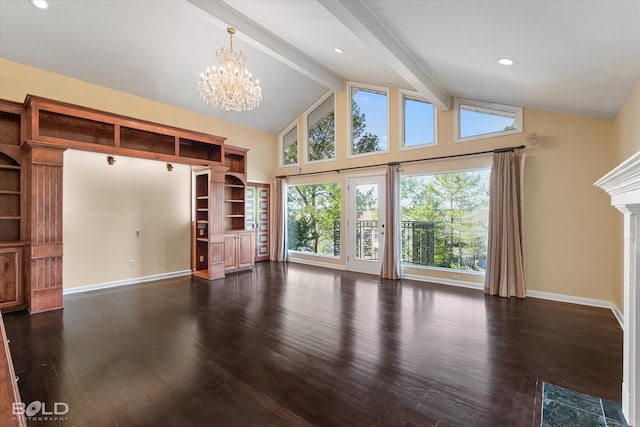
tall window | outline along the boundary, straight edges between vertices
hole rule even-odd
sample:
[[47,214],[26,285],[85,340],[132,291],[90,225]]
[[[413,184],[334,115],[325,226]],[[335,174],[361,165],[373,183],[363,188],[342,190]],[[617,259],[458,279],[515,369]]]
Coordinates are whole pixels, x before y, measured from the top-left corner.
[[436,145],[436,110],[433,105],[420,98],[417,95],[402,91],[401,110],[402,125],[401,142],[403,148],[415,148]]
[[487,245],[488,207],[489,198],[488,187],[490,169],[436,174],[432,175],[406,176],[401,179],[402,253],[402,261],[407,264],[483,272],[486,268]]
[[455,142],[485,138],[518,133],[522,133],[522,108],[520,107],[456,98],[454,102]]
[[351,138],[350,155],[358,155],[379,152],[384,152],[388,151],[388,98],[386,89],[379,89],[371,87],[362,87],[350,86],[351,97],[350,108]]
[[289,250],[336,256],[340,256],[340,238],[341,202],[340,185],[336,183],[298,185],[288,186],[287,203],[287,241]]
[[294,165],[298,164],[298,136],[297,132],[298,128],[295,123],[287,129],[284,133],[280,135],[281,153],[281,165],[284,166]]
[[335,159],[335,132],[334,95],[333,93],[313,108],[306,116],[307,142],[307,152],[306,158],[309,162]]

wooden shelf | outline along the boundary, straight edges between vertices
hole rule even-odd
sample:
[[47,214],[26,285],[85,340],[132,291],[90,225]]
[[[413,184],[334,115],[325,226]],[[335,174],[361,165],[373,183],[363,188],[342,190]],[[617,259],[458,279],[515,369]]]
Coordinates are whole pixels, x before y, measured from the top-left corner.
[[225,200],[225,202],[232,203],[242,203],[246,202],[244,200],[232,199],[227,199],[229,200]]
[[0,220],[20,220],[20,216],[0,216]]
[[0,190],[0,195],[20,195],[21,193],[20,191],[2,190]]
[[144,121],[36,96],[28,95],[24,104],[26,111],[26,139],[45,143],[63,148],[68,148],[162,161],[200,165],[222,165],[225,138],[217,136]]
[[0,164],[0,169],[11,170],[15,170],[20,171],[21,167],[19,166],[12,165],[8,165]]

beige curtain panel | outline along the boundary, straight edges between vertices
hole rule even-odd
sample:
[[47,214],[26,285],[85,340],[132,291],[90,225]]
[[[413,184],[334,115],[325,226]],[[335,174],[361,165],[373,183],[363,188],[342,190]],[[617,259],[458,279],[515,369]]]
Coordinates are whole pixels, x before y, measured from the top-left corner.
[[494,153],[490,182],[490,193],[488,235],[487,268],[485,276],[484,292],[491,295],[498,295],[502,297],[512,297],[525,298],[524,260],[523,251],[522,188],[525,155],[514,152]]
[[386,203],[385,212],[386,218],[384,242],[381,274],[381,278],[394,280],[400,278],[401,268],[401,254],[399,224],[400,219],[398,198],[400,194],[400,169],[398,165],[388,165],[385,178],[386,190]]
[[277,178],[274,183],[273,200],[273,212],[271,230],[273,231],[271,240],[270,255],[270,260],[278,262],[286,261],[287,256],[286,241],[286,204],[286,180],[283,178]]

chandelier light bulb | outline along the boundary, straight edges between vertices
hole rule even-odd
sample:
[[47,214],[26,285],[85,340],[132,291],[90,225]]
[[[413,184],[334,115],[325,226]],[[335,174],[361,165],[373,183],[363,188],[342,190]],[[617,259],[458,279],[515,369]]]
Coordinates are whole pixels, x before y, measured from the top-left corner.
[[216,107],[234,111],[252,110],[257,107],[262,99],[262,90],[257,79],[253,81],[250,73],[246,67],[246,56],[239,50],[234,51],[232,38],[236,31],[232,28],[226,29],[230,35],[230,45],[228,49],[224,47],[217,50],[216,57],[218,64],[218,70],[214,65],[213,70],[208,69],[200,78],[198,85],[204,102],[212,104]]

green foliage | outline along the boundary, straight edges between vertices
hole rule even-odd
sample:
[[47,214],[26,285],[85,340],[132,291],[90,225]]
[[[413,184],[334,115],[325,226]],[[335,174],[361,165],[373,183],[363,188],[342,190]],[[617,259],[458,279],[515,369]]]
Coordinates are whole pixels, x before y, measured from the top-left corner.
[[308,157],[309,161],[331,159],[335,158],[335,116],[333,111],[332,111],[313,125],[308,132]]
[[[375,189],[373,187],[366,191],[356,191],[356,219],[362,219],[365,212],[375,211],[373,212],[377,214],[377,197],[375,197],[374,192]],[[366,219],[377,220],[377,215],[373,215],[375,216],[371,218]]]
[[360,154],[381,151],[379,144],[379,136],[371,133],[365,133],[366,127],[366,118],[365,114],[361,112],[360,108],[354,99],[352,102],[352,139],[353,143],[352,148],[352,154]]
[[516,128],[516,120],[514,120],[512,124],[504,128],[504,131],[515,130]]
[[312,185],[301,185],[289,187],[288,194],[288,248],[293,250],[306,251],[315,253],[334,254],[333,241],[333,232],[334,222],[340,220],[340,184],[314,184]]
[[477,268],[477,262],[486,258],[486,246],[485,242],[486,230],[477,213],[488,206],[488,191],[478,174],[471,172],[461,172],[434,175],[427,179],[406,177],[401,180],[402,203],[401,208],[403,220],[433,221],[435,230],[435,266],[448,268]]
[[284,165],[297,164],[298,162],[298,145],[296,140],[295,142],[291,143],[284,151],[283,155]]

